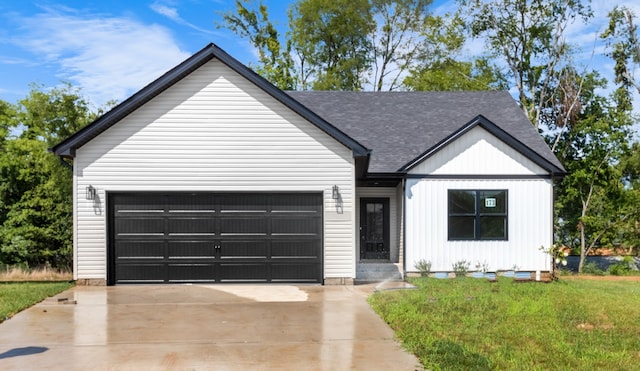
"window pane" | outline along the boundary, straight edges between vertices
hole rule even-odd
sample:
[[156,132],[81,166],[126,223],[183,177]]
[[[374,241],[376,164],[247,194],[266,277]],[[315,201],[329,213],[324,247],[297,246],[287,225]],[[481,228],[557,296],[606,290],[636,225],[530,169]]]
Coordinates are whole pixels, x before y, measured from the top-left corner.
[[475,217],[469,217],[451,216],[449,218],[448,225],[449,239],[467,239],[471,240],[475,238]]
[[383,240],[384,225],[383,212],[383,203],[367,203],[366,206],[366,236],[365,236],[367,240]]
[[449,214],[475,214],[475,191],[457,191],[449,190]]
[[480,203],[480,213],[484,214],[491,213],[505,213],[507,205],[506,204],[506,191],[479,191]]
[[499,239],[501,240],[506,239],[506,217],[500,216],[481,216],[480,219],[480,239]]

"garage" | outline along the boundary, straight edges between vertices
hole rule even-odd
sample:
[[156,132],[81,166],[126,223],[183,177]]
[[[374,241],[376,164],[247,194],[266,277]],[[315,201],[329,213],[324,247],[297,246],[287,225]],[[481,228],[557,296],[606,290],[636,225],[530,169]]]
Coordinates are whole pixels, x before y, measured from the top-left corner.
[[147,192],[109,193],[107,197],[109,246],[107,284],[196,283],[322,283],[322,250],[323,242],[322,193],[193,193],[175,192],[169,193]]

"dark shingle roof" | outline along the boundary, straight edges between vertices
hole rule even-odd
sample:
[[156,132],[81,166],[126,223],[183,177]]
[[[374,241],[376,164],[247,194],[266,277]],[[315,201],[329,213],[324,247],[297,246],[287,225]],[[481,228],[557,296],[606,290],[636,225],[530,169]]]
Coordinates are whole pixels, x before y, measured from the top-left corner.
[[304,92],[288,92],[288,94],[330,123],[371,150],[371,158],[368,171],[372,173],[386,173],[400,171],[404,166],[458,131],[481,114],[520,143],[538,154],[552,172],[563,173],[564,169],[540,135],[508,92],[358,92],[306,91]]

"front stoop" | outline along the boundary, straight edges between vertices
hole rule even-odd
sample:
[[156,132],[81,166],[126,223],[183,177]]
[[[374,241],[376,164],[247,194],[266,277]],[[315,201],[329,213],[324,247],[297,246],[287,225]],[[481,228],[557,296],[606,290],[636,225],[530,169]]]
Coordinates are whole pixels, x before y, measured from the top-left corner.
[[360,262],[357,266],[356,273],[356,282],[370,282],[393,281],[401,281],[403,278],[401,271],[397,264],[391,263]]

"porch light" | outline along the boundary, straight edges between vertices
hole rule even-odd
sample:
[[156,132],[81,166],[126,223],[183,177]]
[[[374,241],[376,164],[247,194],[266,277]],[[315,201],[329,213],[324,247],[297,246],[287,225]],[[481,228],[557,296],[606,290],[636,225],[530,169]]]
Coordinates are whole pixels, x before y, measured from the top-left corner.
[[95,200],[96,196],[96,189],[90,185],[86,187],[86,200]]
[[338,185],[334,185],[332,189],[332,199],[336,200],[339,199],[339,189]]

